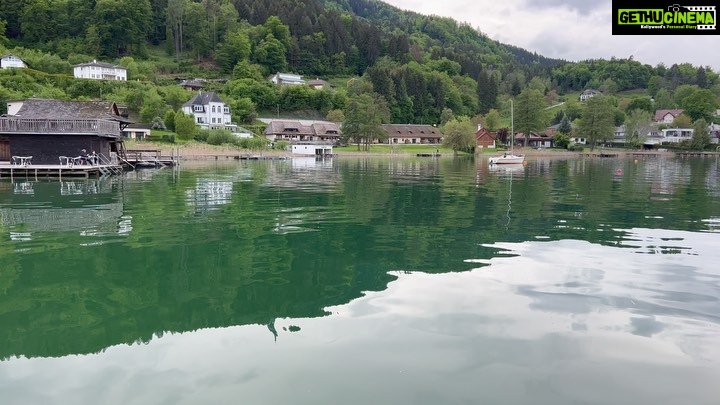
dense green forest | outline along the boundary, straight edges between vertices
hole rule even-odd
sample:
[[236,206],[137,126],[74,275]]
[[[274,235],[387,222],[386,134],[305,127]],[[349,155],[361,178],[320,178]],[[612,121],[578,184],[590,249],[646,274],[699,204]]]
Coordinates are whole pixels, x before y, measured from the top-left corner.
[[[176,110],[193,95],[177,86],[177,78],[207,78],[207,89],[217,91],[232,108],[236,122],[249,123],[260,114],[279,111],[316,118],[325,117],[329,111],[346,109],[350,94],[371,93],[387,107],[386,122],[442,124],[454,116],[481,117],[496,109],[507,118],[507,99],[530,89],[541,92],[546,107],[566,101],[572,119],[580,117],[572,103],[583,89],[595,88],[612,97],[611,104],[617,109],[615,122],[621,124],[634,106],[650,111],[659,108],[687,108],[690,101],[712,97],[701,115],[707,120],[714,118],[708,111],[718,103],[720,88],[718,74],[708,67],[681,64],[652,66],[630,59],[593,60],[570,62],[546,58],[511,45],[498,43],[474,28],[451,19],[403,11],[377,0],[3,0],[0,4],[0,54],[13,53],[28,63],[30,69],[0,71],[0,100],[35,96],[64,99],[111,99],[127,106],[143,122],[149,123],[156,117],[165,117],[168,109]],[[128,68],[129,82],[115,83],[71,78],[73,65],[95,59],[117,63]],[[266,78],[277,71],[322,78],[335,85],[332,89],[273,87]],[[543,120],[542,125],[559,123],[564,115],[551,110]],[[353,90],[347,87],[357,77],[365,84]]]

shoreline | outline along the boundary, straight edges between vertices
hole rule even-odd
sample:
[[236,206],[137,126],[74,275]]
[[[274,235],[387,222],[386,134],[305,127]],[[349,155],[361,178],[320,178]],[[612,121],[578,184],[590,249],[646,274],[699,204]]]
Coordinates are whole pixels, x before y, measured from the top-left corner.
[[[217,146],[205,144],[193,144],[176,146],[168,145],[154,145],[134,144],[127,148],[129,152],[137,148],[159,150],[162,157],[167,158],[173,157],[179,160],[203,160],[225,158],[245,159],[298,158],[311,156],[294,154],[288,151],[243,149],[226,146]],[[669,151],[660,151],[652,150],[648,151],[607,148],[597,148],[593,151],[573,151],[546,149],[540,150],[528,148],[516,148],[515,152],[530,158],[542,157],[553,158],[606,157],[654,157],[658,156],[669,157],[676,156],[679,152]],[[345,158],[350,157],[356,158],[365,157],[398,157],[405,158],[418,156],[417,152],[375,152],[353,151],[334,152],[333,157]],[[494,152],[483,152],[475,154],[475,158],[485,159],[504,152],[503,150]],[[700,152],[684,151],[679,153],[706,155],[720,155],[718,152]],[[453,157],[453,152],[440,153],[440,157]],[[461,153],[460,157],[473,157],[470,155]]]
[[[251,158],[289,158],[314,157],[310,155],[300,155],[285,151],[269,150],[261,150],[261,151],[246,149],[220,148],[215,149],[207,148],[181,148],[159,148],[162,157],[173,157],[183,160],[198,160],[224,158],[246,159]],[[676,152],[640,151],[605,149],[600,150],[579,152],[573,151],[551,150],[516,150],[516,153],[529,157],[570,158],[585,157],[623,157],[632,156],[636,157],[651,156],[675,156]],[[344,158],[351,157],[355,158],[360,157],[417,157],[417,153],[402,153],[395,152],[391,153],[377,152],[351,152],[343,151],[333,153],[333,157]],[[475,158],[486,159],[501,153],[497,152],[494,153],[479,153],[474,155]],[[453,152],[448,153],[440,153],[440,157],[453,157]],[[473,157],[468,154],[462,154],[457,157]],[[718,154],[715,152],[703,152],[707,154]]]

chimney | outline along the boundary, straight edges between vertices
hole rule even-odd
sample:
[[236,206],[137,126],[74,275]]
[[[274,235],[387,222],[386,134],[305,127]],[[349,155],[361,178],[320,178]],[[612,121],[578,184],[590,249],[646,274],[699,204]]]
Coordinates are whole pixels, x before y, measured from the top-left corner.
[[477,126],[477,127],[478,132],[481,128],[482,130],[482,124],[478,123]]

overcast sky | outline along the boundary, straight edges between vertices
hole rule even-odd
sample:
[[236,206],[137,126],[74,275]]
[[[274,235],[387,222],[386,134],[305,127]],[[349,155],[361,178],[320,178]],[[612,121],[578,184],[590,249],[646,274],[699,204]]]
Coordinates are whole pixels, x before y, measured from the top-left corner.
[[670,36],[612,36],[612,2],[607,0],[596,1],[592,0],[382,0],[401,9],[413,11],[422,14],[449,17],[461,22],[465,22],[478,29],[489,37],[502,43],[513,45],[544,56],[572,61],[591,59],[627,58],[632,56],[634,60],[654,66],[662,62],[668,67],[675,63],[690,63],[696,66],[709,66],[716,72],[720,72],[720,35],[688,36],[684,35]]

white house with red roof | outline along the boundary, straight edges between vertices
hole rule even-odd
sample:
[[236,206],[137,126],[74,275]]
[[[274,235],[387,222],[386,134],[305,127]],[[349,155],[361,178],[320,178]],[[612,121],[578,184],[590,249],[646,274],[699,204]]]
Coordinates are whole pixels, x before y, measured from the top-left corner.
[[659,109],[661,110],[656,110],[654,118],[655,122],[667,124],[671,124],[679,115],[683,113],[684,109]]

